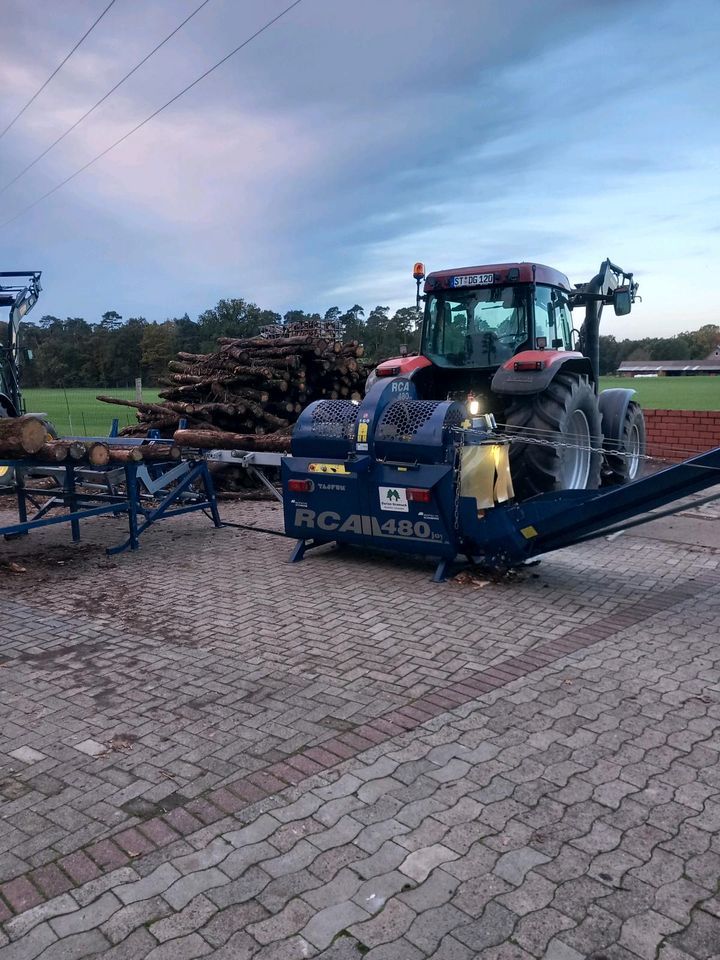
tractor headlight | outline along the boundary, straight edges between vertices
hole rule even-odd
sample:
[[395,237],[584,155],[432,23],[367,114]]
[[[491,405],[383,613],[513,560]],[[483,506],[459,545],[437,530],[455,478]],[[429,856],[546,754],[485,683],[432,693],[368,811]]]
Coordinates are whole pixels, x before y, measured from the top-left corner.
[[469,398],[467,404],[468,413],[472,416],[477,416],[480,411],[480,402],[475,398]]
[[377,370],[376,368],[371,371],[366,380],[365,387],[365,395],[369,390],[374,385],[378,378]]

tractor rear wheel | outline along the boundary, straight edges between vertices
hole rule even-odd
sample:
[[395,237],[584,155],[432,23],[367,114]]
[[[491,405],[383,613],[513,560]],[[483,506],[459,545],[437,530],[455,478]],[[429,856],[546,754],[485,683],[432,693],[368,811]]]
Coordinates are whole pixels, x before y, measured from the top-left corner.
[[605,437],[605,454],[602,469],[602,486],[610,486],[628,483],[639,478],[642,472],[642,459],[646,450],[646,431],[644,415],[640,405],[633,401],[628,406],[618,439]]
[[512,398],[506,410],[506,433],[517,438],[511,442],[510,453],[511,473],[516,496],[523,499],[542,493],[566,489],[596,489],[601,485],[602,441],[601,419],[597,397],[586,376],[560,373],[542,393],[533,396]]
[[14,488],[15,482],[15,471],[13,467],[4,465],[0,465],[0,493],[4,492],[8,492]]

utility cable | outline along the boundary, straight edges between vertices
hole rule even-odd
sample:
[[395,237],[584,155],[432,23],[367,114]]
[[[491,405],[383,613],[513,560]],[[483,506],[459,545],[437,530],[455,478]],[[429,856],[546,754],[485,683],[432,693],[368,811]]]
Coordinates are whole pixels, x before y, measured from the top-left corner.
[[302,0],[296,0],[257,30],[234,49],[201,74],[178,93],[94,157],[74,172],[37,199],[23,208],[12,217],[0,224],[0,229],[17,220],[44,200],[51,196],[105,156],[156,117],[239,52],[302,2]]
[[8,188],[16,183],[20,179],[84,121],[157,52],[171,39],[194,17],[211,1],[203,0],[178,26],[161,41],[92,106],[44,150],[22,169],[19,173],[0,188],[0,194],[4,193]]
[[222,525],[243,530],[248,530],[282,537],[286,537],[288,535],[283,531],[275,529],[222,520]]
[[111,0],[108,4],[82,36],[80,38],[61,62],[33,95],[0,133],[0,139],[6,134],[37,98],[67,62],[70,58],[103,18],[114,4],[117,0]]

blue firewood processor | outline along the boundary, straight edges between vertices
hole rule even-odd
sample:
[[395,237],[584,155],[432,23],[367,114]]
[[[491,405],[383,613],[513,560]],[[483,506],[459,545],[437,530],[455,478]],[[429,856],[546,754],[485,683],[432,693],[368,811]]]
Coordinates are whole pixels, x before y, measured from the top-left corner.
[[[496,430],[492,416],[469,418],[464,403],[418,399],[413,381],[404,377],[378,379],[360,404],[345,400],[316,401],[301,414],[293,432],[291,454],[281,460],[285,533],[298,541],[290,560],[301,560],[309,548],[336,542],[437,559],[434,580],[444,580],[458,559],[496,570],[505,570],[537,555],[658,518],[655,510],[720,482],[720,447],[626,485],[595,489],[571,489],[543,493],[519,502],[514,495],[508,452],[512,438]],[[677,503],[663,516],[682,508]]]

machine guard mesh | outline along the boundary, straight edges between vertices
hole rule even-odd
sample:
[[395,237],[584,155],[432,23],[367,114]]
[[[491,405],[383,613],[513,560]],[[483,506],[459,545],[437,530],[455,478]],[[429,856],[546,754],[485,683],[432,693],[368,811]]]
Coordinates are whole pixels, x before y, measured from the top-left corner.
[[[418,432],[428,421],[443,401],[428,401],[398,400],[388,406],[382,415],[376,431],[376,440],[390,440],[411,443],[414,439]],[[458,411],[451,408],[445,418],[443,426],[447,428],[460,426],[463,417]]]
[[358,406],[349,400],[329,400],[321,403],[313,410],[311,420],[311,430],[315,435],[327,438],[344,439],[350,441],[354,439],[356,422],[358,410]]

